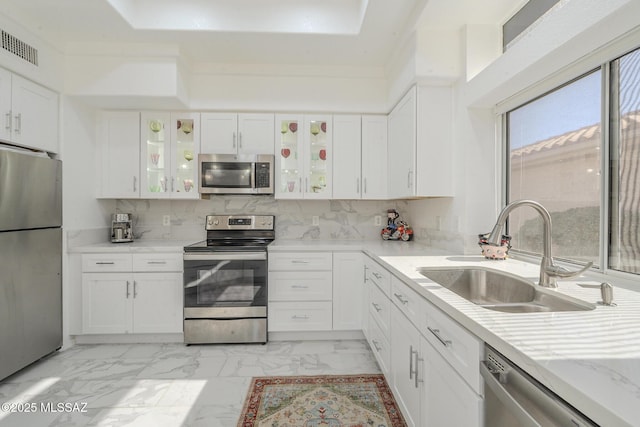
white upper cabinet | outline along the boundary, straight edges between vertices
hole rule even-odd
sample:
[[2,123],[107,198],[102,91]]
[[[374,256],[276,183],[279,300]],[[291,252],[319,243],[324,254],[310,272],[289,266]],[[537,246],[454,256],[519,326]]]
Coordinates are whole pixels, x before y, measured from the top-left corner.
[[389,197],[396,199],[410,197],[441,197],[453,195],[452,157],[453,114],[452,109],[452,92],[450,87],[417,87],[413,86],[389,114],[388,151]]
[[199,195],[197,189],[197,180],[198,176],[197,157],[200,150],[200,113],[175,113],[147,112],[141,114],[140,168],[141,172],[141,197],[146,198],[198,199]]
[[387,186],[388,184],[387,146],[387,135],[388,131],[387,116],[383,115],[362,115],[362,151],[361,170],[362,181],[361,189],[362,199],[371,199],[380,200],[388,198]]
[[275,197],[281,199],[332,199],[332,115],[288,115],[280,114],[276,116],[275,173]]
[[201,152],[207,154],[274,154],[274,114],[247,114],[225,113],[201,113]]
[[4,69],[0,69],[0,105],[4,122],[1,127],[0,137],[4,140],[17,145],[55,153],[59,153],[59,117],[58,94],[50,90],[10,72]]
[[389,116],[388,129],[389,134],[388,147],[388,173],[389,196],[396,199],[415,196],[416,139],[416,89],[414,86],[400,101],[394,108]]
[[339,183],[333,190],[333,199],[360,199],[362,192],[361,159],[361,115],[333,115],[333,178],[334,182]]
[[140,113],[136,112],[112,111],[106,111],[99,114],[97,128],[98,153],[97,160],[100,187],[98,193],[98,197],[105,198],[139,198],[140,194]]

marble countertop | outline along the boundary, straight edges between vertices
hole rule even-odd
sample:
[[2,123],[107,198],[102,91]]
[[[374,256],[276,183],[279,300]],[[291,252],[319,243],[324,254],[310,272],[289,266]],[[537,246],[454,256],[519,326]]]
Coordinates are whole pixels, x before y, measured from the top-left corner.
[[[269,252],[296,251],[362,251],[374,258],[409,286],[474,334],[518,365],[551,390],[602,426],[640,426],[640,293],[616,287],[614,293],[615,306],[610,307],[599,305],[592,311],[542,313],[505,313],[488,310],[471,303],[421,275],[417,272],[418,267],[463,266],[478,266],[505,271],[538,282],[539,265],[517,260],[491,261],[479,256],[455,256],[411,242],[372,240],[353,241],[277,240],[269,246]],[[122,244],[104,243],[73,248],[74,253],[124,252],[182,252],[182,247],[194,241],[160,241],[148,240]],[[584,276],[576,280],[559,281],[558,292],[595,304],[600,300],[599,278]]]
[[108,242],[104,242],[88,245],[77,246],[68,249],[68,253],[133,253],[137,252],[146,253],[152,252],[163,253],[182,253],[184,246],[197,243],[193,240],[135,240],[132,242],[114,243]]

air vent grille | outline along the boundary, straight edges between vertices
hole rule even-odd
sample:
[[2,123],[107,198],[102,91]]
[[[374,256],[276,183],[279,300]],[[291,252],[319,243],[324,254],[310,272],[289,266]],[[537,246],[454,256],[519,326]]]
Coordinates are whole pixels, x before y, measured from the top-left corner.
[[7,51],[34,65],[38,66],[38,50],[35,48],[3,30],[0,30],[1,37],[2,49]]

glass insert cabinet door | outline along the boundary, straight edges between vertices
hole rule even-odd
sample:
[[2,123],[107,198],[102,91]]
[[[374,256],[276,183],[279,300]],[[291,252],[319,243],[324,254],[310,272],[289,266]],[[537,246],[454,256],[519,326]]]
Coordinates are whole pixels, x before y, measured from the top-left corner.
[[327,199],[331,197],[331,116],[276,115],[276,198],[287,198],[291,199],[312,198]]
[[199,150],[199,115],[190,113],[180,114],[158,113],[143,113],[141,117],[141,158],[142,180],[141,194],[145,197],[156,198],[198,198],[197,185],[197,157]]

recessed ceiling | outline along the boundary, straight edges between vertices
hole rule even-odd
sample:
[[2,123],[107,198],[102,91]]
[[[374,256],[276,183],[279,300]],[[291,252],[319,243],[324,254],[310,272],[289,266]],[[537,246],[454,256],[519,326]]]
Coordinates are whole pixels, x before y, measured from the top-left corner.
[[[282,65],[386,67],[393,53],[417,25],[458,27],[474,20],[474,14],[486,21],[501,24],[523,0],[494,0],[490,2],[438,0],[180,0],[2,0],[0,4],[0,12],[26,27],[63,53],[89,51],[91,44],[106,43],[168,44],[177,46],[181,54],[194,62],[226,64],[267,64]],[[476,3],[482,3],[481,13],[473,13],[479,7]]]

